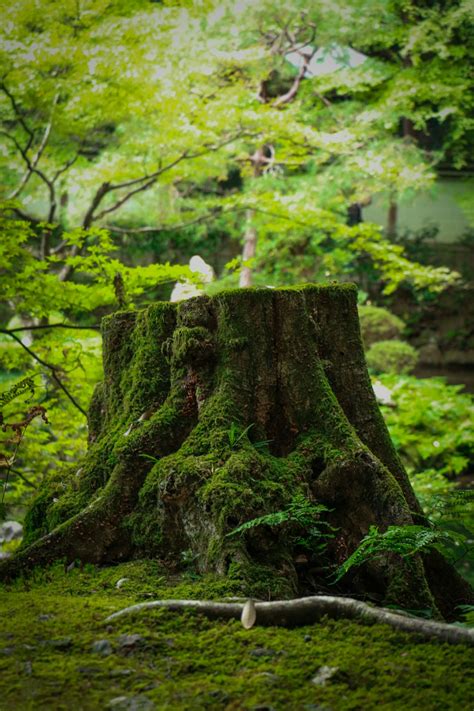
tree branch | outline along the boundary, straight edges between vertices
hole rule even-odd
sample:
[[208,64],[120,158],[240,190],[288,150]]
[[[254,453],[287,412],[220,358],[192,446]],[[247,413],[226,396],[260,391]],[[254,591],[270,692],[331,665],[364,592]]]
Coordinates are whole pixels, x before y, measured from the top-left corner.
[[274,108],[278,108],[292,101],[297,95],[301,82],[305,75],[311,60],[314,56],[317,50],[315,49],[310,53],[305,53],[298,51],[298,53],[303,59],[303,63],[288,92],[277,98],[272,104]]
[[79,330],[100,330],[100,325],[83,326],[79,325],[73,325],[57,323],[56,324],[36,325],[26,326],[22,327],[18,327],[11,329],[4,329],[0,331],[3,333],[10,334],[23,331],[38,330],[42,330],[54,328],[72,329]]
[[218,216],[251,210],[257,213],[274,217],[305,227],[310,228],[314,227],[314,225],[294,218],[284,214],[271,211],[256,207],[252,205],[243,205],[227,208],[217,208],[204,215],[191,220],[173,225],[162,225],[154,227],[128,228],[124,228],[109,224],[108,228],[112,231],[123,234],[138,234],[162,231],[168,231],[170,232],[182,229],[198,224],[209,221]]
[[[48,221],[52,222],[57,207],[55,193],[54,184],[37,165],[49,137],[51,127],[47,128],[40,144],[40,153],[36,162],[34,157],[32,161],[28,156],[28,152],[35,139],[35,134],[27,124],[17,103],[12,93],[7,89],[6,85],[2,82],[0,88],[5,94],[9,100],[16,118],[19,123],[27,134],[29,139],[25,148],[23,148],[17,139],[12,135],[2,129],[1,133],[11,140],[14,144],[27,167],[27,172],[26,183],[33,172],[39,177],[47,187],[50,195],[50,205]],[[53,104],[53,111],[59,97],[56,94]]]
[[[18,470],[11,468],[10,467],[9,472],[14,474],[24,481],[27,486],[28,486],[35,489],[38,487],[30,481],[23,473]],[[5,479],[7,478],[6,476]]]
[[[377,608],[356,599],[331,596],[311,596],[297,599],[255,603],[256,623],[262,625],[293,627],[303,625],[313,624],[326,615],[334,619],[346,618],[378,623],[385,623],[398,630],[416,634],[450,643],[474,644],[474,630],[462,628],[449,624],[425,620],[383,608]],[[108,616],[104,622],[109,623],[122,616],[152,609],[165,609],[178,612],[193,610],[211,619],[242,619],[244,605],[240,603],[217,602],[202,600],[158,600],[137,604],[123,609]]]
[[51,373],[54,380],[63,391],[75,407],[87,418],[87,413],[81,406],[61,381],[58,375],[58,369],[45,361],[36,354],[13,333],[5,329],[0,329],[0,333],[10,336],[13,339],[36,361],[48,369]]
[[32,169],[36,167],[43,153],[48,141],[52,127],[54,109],[59,99],[59,93],[56,93],[53,99],[51,110],[50,118],[47,124],[40,144],[36,152],[31,161],[31,167],[33,168],[28,167],[16,189],[10,194],[9,199],[13,199],[17,197],[28,182],[32,174]]

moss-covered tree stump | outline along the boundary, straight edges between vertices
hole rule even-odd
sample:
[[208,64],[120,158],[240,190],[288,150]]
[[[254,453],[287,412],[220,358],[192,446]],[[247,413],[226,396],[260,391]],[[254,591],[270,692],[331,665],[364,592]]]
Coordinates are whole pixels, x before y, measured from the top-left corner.
[[[385,559],[369,562],[334,588],[328,587],[333,571],[356,547],[371,526],[407,525],[420,518],[421,510],[390,440],[374,397],[363,356],[356,305],[356,289],[351,284],[280,289],[234,290],[177,304],[157,303],[140,312],[120,312],[103,320],[105,381],[96,389],[90,409],[90,450],[83,464],[69,481],[48,482],[27,517],[25,548],[1,567],[3,577],[60,558],[100,563],[148,555],[178,566],[191,560],[199,572],[213,571],[249,582],[260,580],[272,595],[326,590],[364,594],[377,600],[418,608],[430,607],[450,616],[456,605],[469,599],[469,588],[438,553],[414,558],[408,563],[394,554]],[[230,535],[239,525],[273,512],[285,512],[273,522],[253,526],[239,534]],[[321,507],[311,526],[307,521]]]

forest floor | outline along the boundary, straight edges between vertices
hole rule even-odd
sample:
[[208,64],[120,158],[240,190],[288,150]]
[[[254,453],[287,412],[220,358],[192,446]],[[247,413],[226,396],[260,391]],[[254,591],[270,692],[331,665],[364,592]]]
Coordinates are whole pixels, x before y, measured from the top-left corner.
[[[83,709],[87,711],[106,709],[145,711],[153,709],[251,711],[336,711],[388,709],[396,711],[474,710],[474,648],[428,641],[413,635],[397,632],[384,625],[370,625],[347,620],[324,620],[316,625],[293,629],[256,627],[245,631],[237,621],[210,621],[192,612],[146,611],[105,623],[106,616],[124,607],[153,598],[222,598],[234,593],[223,580],[201,578],[190,572],[179,578],[166,576],[156,563],[136,562],[115,567],[75,569],[67,573],[58,566],[0,590],[0,711]],[[126,578],[117,590],[117,581]]]

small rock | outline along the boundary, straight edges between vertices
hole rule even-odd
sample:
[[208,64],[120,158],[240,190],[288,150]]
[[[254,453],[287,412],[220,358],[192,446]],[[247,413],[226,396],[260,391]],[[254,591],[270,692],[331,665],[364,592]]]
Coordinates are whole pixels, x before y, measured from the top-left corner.
[[109,675],[111,677],[124,677],[129,676],[133,674],[133,670],[129,669],[120,669],[118,670],[112,670]]
[[132,697],[121,696],[113,699],[108,703],[108,708],[112,708],[118,711],[152,711],[155,707],[152,701],[143,695],[139,695]]
[[2,655],[9,656],[13,654],[14,652],[14,647],[6,647],[0,649],[0,654]]
[[312,638],[309,634],[305,634],[303,640],[304,638],[304,642],[311,642],[312,640]]
[[270,684],[274,684],[278,681],[278,677],[277,675],[270,672],[260,672],[254,676],[254,680],[259,678],[265,681]]
[[139,647],[144,645],[145,641],[141,635],[137,634],[132,634],[128,635],[120,635],[118,639],[119,649],[123,652],[128,653],[133,651]]
[[276,651],[272,649],[262,648],[257,648],[255,649],[250,651],[250,655],[256,657],[260,657],[269,656],[269,657],[277,655]]
[[113,653],[112,647],[109,641],[105,639],[95,641],[92,645],[92,652],[98,654],[102,656],[108,656]]
[[56,639],[46,641],[47,645],[59,650],[65,650],[69,649],[72,645],[72,639],[68,637]]
[[339,671],[339,667],[333,667],[325,665],[319,668],[316,674],[311,681],[314,685],[319,686],[325,686],[328,681]]
[[23,534],[23,526],[19,523],[15,521],[4,521],[0,526],[0,542],[9,542],[13,540],[16,540],[21,538]]
[[91,675],[99,674],[101,671],[99,667],[89,666],[80,666],[77,668],[77,672],[88,676]]
[[121,589],[125,583],[129,581],[129,578],[124,577],[124,578],[119,579],[115,585],[116,589]]
[[41,621],[48,621],[54,618],[54,615],[50,614],[41,614],[38,616],[38,620]]

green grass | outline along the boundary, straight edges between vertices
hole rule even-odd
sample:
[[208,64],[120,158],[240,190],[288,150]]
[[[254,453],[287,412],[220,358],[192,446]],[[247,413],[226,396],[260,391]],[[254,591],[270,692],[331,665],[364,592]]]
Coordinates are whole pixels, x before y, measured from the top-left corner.
[[[292,629],[256,627],[247,632],[236,622],[212,622],[193,613],[180,614],[154,610],[132,617],[123,617],[106,626],[103,621],[112,611],[152,597],[224,597],[240,590],[216,578],[193,580],[191,575],[171,579],[154,563],[135,562],[121,566],[64,573],[60,567],[0,590],[0,709],[4,711],[82,709],[106,709],[116,697],[135,698],[135,704],[110,708],[159,709],[221,709],[231,711],[264,708],[311,711],[329,709],[333,711],[390,709],[402,711],[465,710],[474,708],[474,682],[468,670],[474,667],[474,649],[463,646],[435,643],[394,631],[387,626],[328,620],[314,626]],[[311,681],[322,665],[340,668],[325,686],[316,686]],[[143,641],[127,653],[120,649],[119,636],[126,634],[140,634]],[[109,641],[113,651],[109,656],[100,656],[91,649],[95,640]],[[121,577],[130,578],[119,591],[114,586]]]

